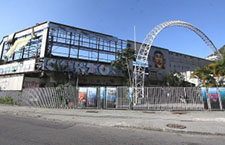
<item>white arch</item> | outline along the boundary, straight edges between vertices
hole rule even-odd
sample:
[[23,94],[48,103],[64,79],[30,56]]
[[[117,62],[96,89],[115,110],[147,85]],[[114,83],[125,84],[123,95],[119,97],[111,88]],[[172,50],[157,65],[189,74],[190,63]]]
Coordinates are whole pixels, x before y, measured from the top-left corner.
[[138,52],[136,59],[136,64],[134,73],[135,81],[135,98],[140,96],[144,97],[144,86],[145,70],[148,60],[148,56],[152,45],[157,35],[164,29],[168,27],[175,26],[181,26],[189,29],[196,33],[206,44],[211,51],[220,58],[222,56],[217,49],[211,40],[201,31],[196,27],[186,22],[177,20],[175,21],[169,21],[162,23],[158,25],[153,29],[148,34],[144,40]]

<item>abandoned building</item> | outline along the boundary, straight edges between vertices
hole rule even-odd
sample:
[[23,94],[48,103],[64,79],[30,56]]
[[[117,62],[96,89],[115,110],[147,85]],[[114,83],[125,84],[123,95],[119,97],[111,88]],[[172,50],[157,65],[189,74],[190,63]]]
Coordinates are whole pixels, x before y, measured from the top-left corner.
[[[116,59],[116,52],[122,52],[125,48],[134,49],[134,42],[129,40],[123,40],[113,36],[92,31],[65,25],[52,22],[45,22],[6,36],[2,40],[0,44],[0,86],[1,90],[22,90],[23,88],[40,87],[50,87],[69,82],[79,86],[120,86],[125,85],[123,79],[123,75],[121,71],[116,69],[111,66],[111,62]],[[146,85],[151,86],[159,86],[165,74],[175,70],[178,72],[193,71],[196,67],[204,65],[209,63],[209,61],[201,58],[170,51],[167,49],[153,46],[149,55],[149,74],[146,79]],[[140,47],[141,43],[137,43],[137,48]]]

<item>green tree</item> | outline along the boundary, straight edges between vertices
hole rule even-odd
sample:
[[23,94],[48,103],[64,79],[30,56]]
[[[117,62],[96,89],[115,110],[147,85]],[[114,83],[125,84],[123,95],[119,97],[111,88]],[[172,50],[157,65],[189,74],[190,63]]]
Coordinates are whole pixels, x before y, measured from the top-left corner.
[[[216,79],[216,86],[220,86],[223,79],[224,78],[224,75],[225,71],[224,66],[222,66],[217,62],[213,62],[215,63],[210,63],[208,66],[208,67],[211,71],[213,75]],[[222,79],[222,80],[221,79],[222,77]]]
[[199,81],[201,81],[202,85],[206,87],[207,86],[214,86],[215,84],[215,80],[213,76],[212,75],[212,71],[206,66],[201,66],[203,67],[199,67],[192,73],[191,77],[194,78],[198,78]]
[[195,85],[186,81],[185,80],[184,76],[180,73],[175,71],[171,73],[169,73],[164,76],[163,83],[165,86],[171,86],[176,87],[174,86],[179,87],[187,87]]
[[125,49],[121,52],[116,52],[116,60],[111,63],[111,65],[118,69],[119,69],[123,72],[124,76],[127,86],[132,86],[132,78],[133,64],[132,62],[135,58],[135,53],[134,49],[131,49],[127,48]]

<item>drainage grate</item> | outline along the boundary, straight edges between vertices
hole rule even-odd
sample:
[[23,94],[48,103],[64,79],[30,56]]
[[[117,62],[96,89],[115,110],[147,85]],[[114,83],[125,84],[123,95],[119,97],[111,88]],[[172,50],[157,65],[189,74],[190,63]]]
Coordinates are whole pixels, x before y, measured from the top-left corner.
[[86,111],[86,113],[98,113],[98,111],[94,111],[90,110],[91,111]]
[[155,112],[149,111],[145,111],[142,113],[154,114],[155,114]]
[[166,126],[170,128],[181,129],[185,129],[186,127],[187,126],[176,124],[167,124]]
[[175,114],[179,114],[180,115],[189,113],[186,111],[173,111],[170,113]]

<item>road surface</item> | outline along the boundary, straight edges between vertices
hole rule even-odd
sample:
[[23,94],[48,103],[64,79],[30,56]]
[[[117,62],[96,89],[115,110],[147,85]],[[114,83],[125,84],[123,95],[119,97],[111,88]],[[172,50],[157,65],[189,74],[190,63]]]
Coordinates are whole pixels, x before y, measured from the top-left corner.
[[188,145],[224,145],[225,140],[225,136],[203,135],[180,134],[175,133],[161,132],[145,130],[137,129],[118,128],[112,127],[105,127],[93,126],[81,124],[74,124],[63,122],[57,122],[37,119],[20,117],[16,116],[6,115],[0,115],[0,145],[115,145],[119,144],[128,145]]

